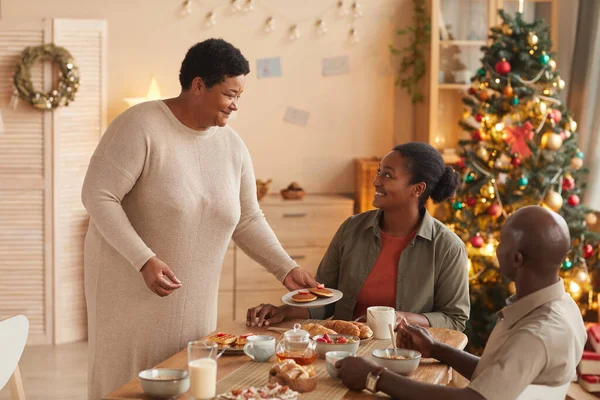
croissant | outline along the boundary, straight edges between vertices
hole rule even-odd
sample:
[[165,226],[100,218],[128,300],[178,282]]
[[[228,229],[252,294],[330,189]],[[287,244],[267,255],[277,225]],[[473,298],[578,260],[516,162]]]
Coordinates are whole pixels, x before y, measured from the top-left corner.
[[337,332],[331,329],[326,328],[322,325],[313,323],[307,323],[309,324],[302,325],[302,330],[303,329],[308,332],[311,337],[318,335],[331,334],[336,334]]
[[360,333],[359,338],[362,339],[366,339],[370,338],[373,334],[373,332],[369,326],[363,323],[357,322],[351,322],[360,329]]
[[352,322],[339,320],[328,320],[330,321],[325,321],[323,325],[327,328],[332,329],[339,334],[344,334],[359,337],[360,333],[360,328],[354,325]]

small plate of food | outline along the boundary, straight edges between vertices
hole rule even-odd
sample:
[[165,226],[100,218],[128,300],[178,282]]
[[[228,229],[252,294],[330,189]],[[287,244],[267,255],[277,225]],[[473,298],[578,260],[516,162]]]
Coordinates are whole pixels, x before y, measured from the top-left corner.
[[337,302],[343,297],[343,293],[340,291],[335,289],[325,288],[324,285],[319,285],[315,288],[311,288],[298,290],[287,293],[281,299],[284,304],[298,307],[311,308],[315,308],[320,307]]
[[270,383],[262,387],[252,387],[240,389],[233,389],[226,393],[221,394],[215,398],[221,400],[234,400],[257,399],[282,400],[298,400],[299,393],[291,389],[289,386],[281,385],[277,383]]
[[244,354],[243,350],[249,336],[253,336],[255,333],[247,333],[239,336],[227,333],[219,332],[210,336],[205,339],[211,342],[217,343],[219,349],[224,349],[224,354],[237,355],[242,355]]

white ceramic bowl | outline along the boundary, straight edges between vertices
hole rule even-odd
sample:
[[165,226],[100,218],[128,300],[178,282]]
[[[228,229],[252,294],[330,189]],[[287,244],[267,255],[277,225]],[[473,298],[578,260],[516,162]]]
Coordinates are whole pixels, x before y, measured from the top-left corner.
[[340,378],[338,374],[339,370],[335,368],[335,364],[340,360],[355,355],[347,351],[331,351],[326,353],[325,357],[326,361],[326,369],[328,373],[332,378],[336,379]]
[[[405,349],[381,349],[372,351],[372,355],[377,363],[382,366],[387,368],[391,371],[396,373],[405,375],[410,373],[417,369],[421,359],[421,354],[417,351]],[[402,359],[396,359],[388,358],[391,356],[402,356],[408,358]]]
[[142,387],[145,393],[153,397],[160,398],[173,398],[186,392],[189,388],[189,374],[187,370],[175,369],[151,369],[142,371],[138,375]]
[[360,344],[360,339],[356,336],[340,334],[332,334],[328,336],[332,339],[339,337],[344,337],[347,339],[353,339],[354,343],[337,344],[335,343],[329,344],[316,341],[317,338],[320,338],[324,335],[317,335],[312,338],[316,343],[316,350],[318,354],[319,358],[324,359],[327,352],[336,351],[345,351],[349,352],[353,355],[356,355]]

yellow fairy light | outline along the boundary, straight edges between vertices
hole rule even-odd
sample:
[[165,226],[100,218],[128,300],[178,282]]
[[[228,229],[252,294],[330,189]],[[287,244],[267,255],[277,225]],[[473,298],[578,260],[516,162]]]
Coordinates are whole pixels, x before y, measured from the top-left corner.
[[504,130],[504,124],[502,123],[498,123],[495,125],[495,129],[500,132]]
[[544,89],[543,92],[543,94],[547,96],[550,95],[550,90],[548,89]]
[[535,53],[533,49],[528,52],[532,55]]
[[575,282],[572,279],[568,284],[568,292],[571,297],[576,301],[580,299],[582,295],[582,291],[580,285]]
[[495,81],[496,84],[499,84],[500,83],[500,79],[498,78],[496,78]]
[[578,281],[582,283],[587,283],[590,279],[589,275],[586,270],[581,270],[577,273],[576,277],[577,281]]

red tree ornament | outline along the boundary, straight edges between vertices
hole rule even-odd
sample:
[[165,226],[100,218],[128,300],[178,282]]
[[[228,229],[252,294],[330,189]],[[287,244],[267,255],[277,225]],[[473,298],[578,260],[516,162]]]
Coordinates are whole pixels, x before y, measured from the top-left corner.
[[583,254],[584,258],[588,258],[592,255],[594,250],[593,249],[592,245],[588,244],[586,244],[583,248]]
[[559,123],[562,119],[562,114],[560,110],[554,109],[551,113],[551,117],[552,117],[555,123]]
[[474,117],[477,122],[481,122],[483,118],[484,117],[480,114],[476,114]]
[[466,199],[466,203],[469,207],[473,207],[476,203],[476,199],[472,197],[470,197]]
[[477,236],[473,236],[470,241],[473,247],[477,248],[481,248],[482,247],[484,243],[484,239],[479,235],[475,235]]
[[464,169],[466,166],[466,161],[464,157],[463,157],[456,163],[456,167],[460,169]]
[[472,132],[472,139],[476,141],[480,141],[483,140],[483,136],[480,130],[476,130]]
[[509,62],[505,60],[503,60],[496,63],[495,68],[496,72],[499,74],[503,75],[507,75],[511,70],[511,66]]
[[565,177],[562,182],[562,186],[563,190],[568,191],[573,190],[575,187],[575,180],[571,177]]
[[514,155],[511,161],[511,163],[514,167],[518,168],[521,164],[521,159],[518,155]]
[[576,195],[572,195],[570,196],[569,196],[567,201],[569,205],[574,206],[578,205],[580,202],[580,198]]
[[497,203],[493,203],[488,207],[487,212],[489,215],[495,218],[499,217],[502,213],[502,207]]

